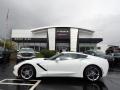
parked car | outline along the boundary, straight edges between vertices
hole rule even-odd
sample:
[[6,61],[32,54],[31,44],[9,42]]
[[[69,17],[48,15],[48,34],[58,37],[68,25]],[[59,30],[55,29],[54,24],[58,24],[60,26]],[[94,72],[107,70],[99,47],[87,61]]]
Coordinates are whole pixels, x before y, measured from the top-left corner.
[[35,58],[31,60],[27,60],[17,64],[17,65],[14,66],[14,72],[13,70],[14,75],[23,79],[27,80],[32,79],[38,77],[79,77],[84,78],[91,81],[96,81],[100,79],[101,77],[105,77],[107,74],[109,66],[108,61],[105,59],[98,57],[85,54],[76,52],[64,52],[57,54],[52,57],[47,59],[41,58]]
[[86,51],[83,53],[91,55],[96,56],[107,59],[109,61],[107,62],[113,63],[114,61],[114,59],[112,55],[107,55],[101,51],[93,50],[90,50]]
[[114,57],[114,62],[120,62],[120,52],[115,52],[113,54],[112,52],[113,59]]
[[31,59],[36,57],[36,55],[35,51],[31,48],[21,48],[17,54],[17,63],[27,59]]
[[9,50],[2,47],[0,47],[0,62],[8,62],[10,58],[10,51]]

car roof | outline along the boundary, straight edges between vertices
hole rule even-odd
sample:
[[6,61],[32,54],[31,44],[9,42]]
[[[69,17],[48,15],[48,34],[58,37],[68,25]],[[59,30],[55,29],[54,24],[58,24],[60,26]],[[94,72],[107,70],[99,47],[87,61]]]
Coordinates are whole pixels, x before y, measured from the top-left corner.
[[80,54],[87,55],[81,52],[60,52],[62,53],[66,53],[70,54],[68,53],[76,54]]
[[23,49],[34,49],[32,48],[20,48]]

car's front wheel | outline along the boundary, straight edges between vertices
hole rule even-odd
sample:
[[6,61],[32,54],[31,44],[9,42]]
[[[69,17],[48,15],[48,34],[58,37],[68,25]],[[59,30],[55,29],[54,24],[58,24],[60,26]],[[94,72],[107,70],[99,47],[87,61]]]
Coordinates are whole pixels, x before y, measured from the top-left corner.
[[101,68],[96,67],[98,66],[92,65],[90,66],[89,66],[85,69],[84,74],[84,78],[85,78],[90,81],[96,81],[100,79],[102,75],[102,73],[100,69]]
[[20,68],[19,73],[20,78],[27,80],[35,78],[36,74],[35,69],[32,65],[27,64],[25,65],[24,65]]

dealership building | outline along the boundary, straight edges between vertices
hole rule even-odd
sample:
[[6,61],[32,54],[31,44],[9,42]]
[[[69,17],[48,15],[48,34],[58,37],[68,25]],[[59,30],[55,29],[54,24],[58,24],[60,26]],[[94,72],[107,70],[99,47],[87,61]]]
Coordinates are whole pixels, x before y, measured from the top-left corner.
[[32,29],[26,30],[13,29],[12,32],[12,40],[16,42],[16,48],[19,49],[23,47],[30,47],[37,51],[39,51],[43,49],[55,50],[60,51],[76,51],[80,52],[78,51],[85,52],[83,51],[91,49],[95,49],[97,48],[97,44],[103,40],[103,39],[97,36],[94,31],[86,29],[84,29],[76,27],[65,27],[61,26],[57,27],[56,26],[52,27],[44,27]]

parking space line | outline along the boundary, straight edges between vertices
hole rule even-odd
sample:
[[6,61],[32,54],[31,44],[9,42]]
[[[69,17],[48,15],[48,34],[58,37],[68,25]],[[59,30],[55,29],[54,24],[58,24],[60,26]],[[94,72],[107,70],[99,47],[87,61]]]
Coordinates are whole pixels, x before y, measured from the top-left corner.
[[[4,81],[7,80],[24,80],[22,79],[4,79]],[[28,80],[31,81],[36,81],[37,82],[39,80]]]
[[4,83],[0,82],[0,84],[12,85],[22,85],[33,86],[35,84],[31,84],[19,83]]
[[7,80],[5,79],[4,79],[0,81],[1,84],[3,82]]
[[42,80],[38,80],[29,90],[33,90],[38,86],[41,81]]
[[8,83],[4,81],[8,80],[12,81],[13,80],[24,80],[22,79],[4,79],[0,81],[0,84],[7,85],[21,85],[26,86],[30,86],[32,87],[28,90],[33,90],[38,86],[41,81],[42,80],[28,80],[31,81],[36,81],[36,83],[32,84],[19,83],[13,83],[15,82],[11,83]]

